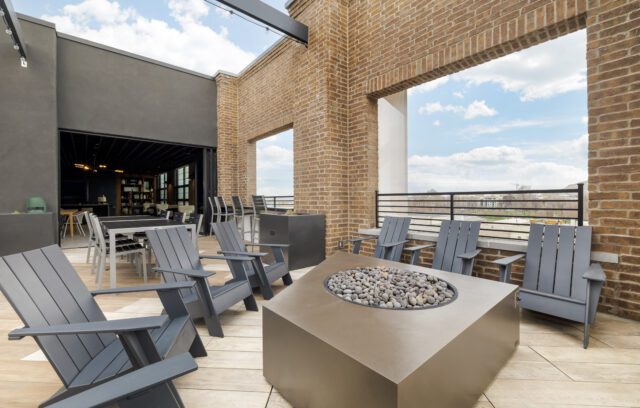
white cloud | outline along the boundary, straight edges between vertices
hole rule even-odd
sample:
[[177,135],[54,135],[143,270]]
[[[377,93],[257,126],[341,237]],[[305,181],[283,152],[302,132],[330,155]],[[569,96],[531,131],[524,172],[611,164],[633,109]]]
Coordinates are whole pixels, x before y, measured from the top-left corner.
[[262,169],[269,169],[276,168],[293,166],[293,151],[283,147],[275,145],[267,145],[267,146],[257,148],[257,161]]
[[419,108],[419,113],[429,115],[436,113],[443,112],[450,112],[459,113],[464,112],[464,107],[457,105],[443,105],[439,102],[435,102],[431,103],[426,103]]
[[556,95],[577,90],[586,89],[586,31],[582,30],[552,41],[532,47],[457,73],[452,77],[458,80],[462,80],[472,85],[477,85],[489,82],[499,84],[504,90],[519,93],[521,101],[528,101],[549,98]]
[[581,119],[581,123],[586,124],[588,124],[588,116],[582,116]]
[[446,77],[441,77],[425,83],[414,87],[408,90],[408,95],[427,93],[433,90],[442,85],[446,84],[450,80],[450,76],[444,76]]
[[453,92],[453,96],[460,99],[464,99],[464,95],[463,92],[459,91]]
[[472,125],[462,129],[462,133],[471,135],[475,135],[494,134],[502,132],[506,130],[529,127],[538,126],[543,126],[544,122],[536,120],[520,120],[516,119],[511,121],[489,125]]
[[497,112],[495,109],[489,107],[484,100],[479,101],[475,100],[466,107],[459,105],[448,104],[444,105],[439,102],[428,102],[419,108],[418,113],[425,115],[430,115],[442,112],[449,112],[463,115],[464,119],[472,119],[478,117],[496,116]]
[[416,192],[434,189],[438,191],[458,191],[512,189],[514,184],[527,185],[539,188],[560,188],[587,178],[586,159],[586,135],[572,140],[519,147],[513,146],[490,146],[477,148],[464,152],[444,156],[414,155],[409,158],[409,177],[410,191]]
[[437,127],[441,125],[441,121],[440,120],[436,120],[432,123],[434,124],[432,125]]
[[480,101],[476,100],[470,104],[466,109],[464,115],[464,119],[472,119],[478,117],[487,117],[494,116],[498,113],[496,110],[487,106],[484,100]]
[[64,6],[61,13],[57,15],[46,15],[41,18],[55,23],[59,31],[158,60],[207,74],[213,74],[219,70],[238,72],[254,59],[255,55],[242,49],[228,38],[227,31],[223,26],[217,31],[206,25],[202,20],[208,15],[210,8],[205,2],[198,0],[169,0],[168,5],[171,17],[176,21],[178,28],[173,27],[161,20],[144,18],[133,7],[123,8],[117,0],[84,0],[79,3]]

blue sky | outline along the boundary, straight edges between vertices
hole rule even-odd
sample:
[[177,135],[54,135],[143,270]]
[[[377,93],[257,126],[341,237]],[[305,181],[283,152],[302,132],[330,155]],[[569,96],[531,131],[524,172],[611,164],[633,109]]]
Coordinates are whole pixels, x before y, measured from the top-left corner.
[[[463,191],[485,189],[508,189],[521,185],[543,188],[558,188],[587,179],[587,143],[586,42],[584,30],[416,87],[409,91],[408,119],[409,191]],[[54,22],[60,31],[211,75],[220,70],[239,72],[281,37],[199,0],[13,0],[15,10]],[[262,194],[288,195],[293,193],[293,133],[289,131],[258,143],[258,192]],[[283,11],[286,0],[264,0],[269,4]]]

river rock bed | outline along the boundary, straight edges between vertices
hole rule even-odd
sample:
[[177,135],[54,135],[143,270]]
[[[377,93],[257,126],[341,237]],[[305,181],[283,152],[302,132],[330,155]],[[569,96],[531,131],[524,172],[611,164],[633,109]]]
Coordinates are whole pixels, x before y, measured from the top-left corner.
[[455,291],[447,282],[432,275],[389,267],[360,267],[337,272],[329,276],[325,283],[328,290],[337,296],[347,301],[367,306],[394,309],[419,309],[433,307],[451,302],[455,296]]

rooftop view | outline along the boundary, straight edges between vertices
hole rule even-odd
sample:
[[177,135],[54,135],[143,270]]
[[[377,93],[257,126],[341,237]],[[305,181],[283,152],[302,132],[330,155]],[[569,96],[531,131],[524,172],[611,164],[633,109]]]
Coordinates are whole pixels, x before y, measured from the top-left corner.
[[640,407],[640,230],[638,204],[640,197],[640,3],[633,0],[473,0],[426,1],[236,0],[45,0],[0,0],[0,170],[5,176],[0,203],[0,339],[0,406],[21,407],[400,407],[504,408],[539,407]]

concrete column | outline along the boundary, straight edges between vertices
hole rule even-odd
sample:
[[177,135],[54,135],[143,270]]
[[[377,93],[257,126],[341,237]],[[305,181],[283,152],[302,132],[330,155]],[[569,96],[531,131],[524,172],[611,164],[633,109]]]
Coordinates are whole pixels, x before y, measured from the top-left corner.
[[408,170],[407,163],[407,92],[403,91],[378,100],[378,190],[382,193],[407,193],[408,187],[407,174]]

